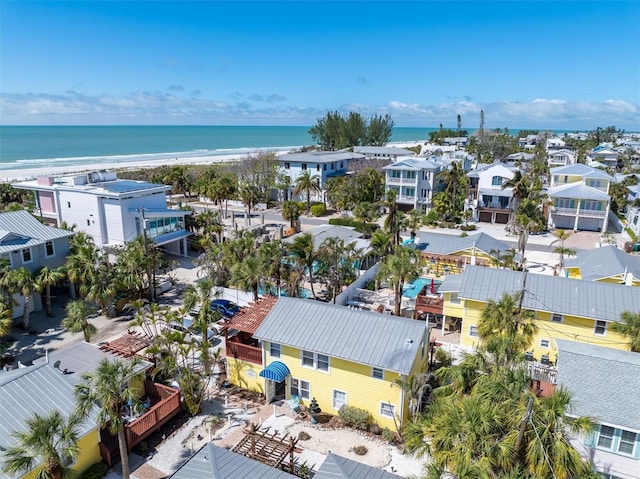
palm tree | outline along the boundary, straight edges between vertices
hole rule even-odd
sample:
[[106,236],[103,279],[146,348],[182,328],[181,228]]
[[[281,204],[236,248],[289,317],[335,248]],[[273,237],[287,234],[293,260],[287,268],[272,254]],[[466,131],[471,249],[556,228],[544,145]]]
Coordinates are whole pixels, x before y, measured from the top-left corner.
[[251,211],[254,206],[260,201],[260,194],[259,189],[254,185],[248,184],[244,184],[240,186],[238,193],[240,200],[246,205],[247,209],[247,224],[251,225]]
[[309,169],[301,171],[303,172],[296,178],[293,193],[297,195],[304,193],[306,197],[306,202],[307,208],[306,213],[309,214],[310,208],[311,194],[321,192],[320,182],[320,177],[317,175],[312,175]]
[[184,166],[178,165],[172,167],[168,174],[162,179],[163,183],[172,184],[172,194],[183,194],[186,202],[187,201],[192,185],[192,179]]
[[640,352],[640,313],[636,313],[629,311],[625,311],[621,313],[620,322],[613,322],[610,327],[611,331],[624,335],[628,338],[630,345],[630,350],[634,352]]
[[244,290],[251,290],[253,294],[253,300],[257,302],[260,299],[258,293],[260,284],[263,278],[263,264],[257,256],[247,256],[240,262],[234,264],[231,268],[231,278],[230,282],[234,286]]
[[461,190],[466,183],[466,177],[461,162],[453,162],[450,168],[445,170],[437,175],[445,182],[445,192],[448,193],[450,200],[447,213],[451,218],[455,217],[462,208],[463,204],[463,198],[461,194]]
[[5,301],[0,300],[0,339],[11,331],[13,325],[12,314],[12,309],[3,302]]
[[409,229],[412,239],[416,236],[417,232],[425,223],[426,219],[426,215],[418,209],[413,209],[404,215],[403,221],[401,226],[406,229]]
[[367,237],[367,224],[375,222],[378,217],[378,209],[376,205],[368,202],[361,202],[354,207],[353,213],[356,219],[362,221],[363,225],[363,230],[362,232],[365,237]]
[[25,432],[16,431],[11,434],[18,442],[15,446],[9,447],[3,454],[5,460],[1,471],[9,476],[20,475],[31,472],[31,476],[40,479],[59,479],[70,476],[72,472],[67,466],[75,461],[79,455],[80,449],[77,444],[79,437],[78,429],[84,419],[78,415],[72,413],[67,420],[58,410],[53,410],[47,415],[34,414],[34,416],[26,420],[27,427]]
[[77,287],[77,291],[79,295],[84,297],[91,282],[94,276],[95,269],[99,259],[99,252],[92,238],[85,233],[81,232],[73,236],[70,242],[70,253],[66,260],[65,267],[69,280]]
[[186,311],[197,310],[194,327],[201,332],[202,340],[200,345],[201,349],[201,360],[206,373],[210,375],[211,367],[210,345],[208,335],[209,325],[221,319],[221,313],[211,310],[211,301],[213,298],[213,283],[211,279],[207,278],[197,283],[188,286],[184,294],[184,308]]
[[565,248],[564,243],[571,235],[571,234],[562,229],[555,230],[552,234],[558,238],[550,244],[550,246],[559,241],[560,241],[560,246],[555,248],[554,252],[559,254],[560,260],[559,268],[562,269],[564,268],[564,255],[574,255],[576,254],[575,250],[569,248]]
[[383,281],[387,280],[394,291],[394,315],[399,316],[401,311],[401,307],[403,286],[406,282],[415,280],[418,276],[421,270],[419,251],[415,249],[401,246],[396,246],[392,253],[384,258],[376,275],[376,279]]
[[83,299],[79,299],[68,302],[65,308],[67,316],[62,320],[61,325],[72,333],[83,332],[85,342],[90,342],[91,336],[97,332],[96,326],[88,322],[88,317],[96,312],[95,308],[89,303]]
[[284,277],[288,268],[286,260],[289,255],[287,244],[281,240],[275,240],[261,244],[258,250],[258,257],[261,263],[260,267],[264,272],[264,274],[269,282],[269,290],[273,290],[279,296]]
[[299,218],[301,213],[299,207],[298,202],[289,200],[284,202],[282,206],[282,216],[284,220],[290,221],[290,227],[295,229],[295,223]]
[[47,316],[52,316],[51,295],[51,290],[50,292],[51,285],[55,285],[64,279],[66,275],[63,268],[59,268],[51,269],[45,266],[37,273],[35,281],[36,285],[36,290],[41,293],[45,291],[46,303],[46,312]]
[[316,258],[316,252],[314,251],[313,238],[310,233],[305,233],[296,237],[290,247],[290,251],[293,258],[302,271],[306,269],[309,279],[312,296],[315,299],[314,282],[314,270]]
[[383,258],[392,251],[392,234],[381,229],[377,229],[377,230],[373,232],[370,242],[370,247],[374,252],[377,257]]
[[13,293],[20,293],[24,299],[24,306],[23,325],[26,331],[28,329],[32,294],[36,291],[36,285],[32,273],[26,267],[20,267],[22,268],[12,270],[8,273],[6,279],[7,289]]
[[123,420],[126,405],[135,402],[138,398],[136,389],[130,385],[129,381],[134,374],[135,363],[103,359],[94,373],[83,373],[81,382],[75,386],[75,392],[78,414],[82,417],[86,417],[94,406],[98,403],[99,411],[97,417],[98,427],[107,428],[111,434],[117,435],[122,466],[122,474],[124,479],[129,479],[130,474]]
[[114,274],[115,270],[106,262],[102,262],[96,269],[94,273],[94,277],[88,287],[86,294],[86,300],[95,302],[100,308],[105,316],[112,317],[115,315],[115,307],[113,303],[117,290],[114,279]]
[[519,201],[529,196],[529,182],[527,176],[522,174],[520,170],[516,170],[514,177],[508,180],[503,182],[502,187],[503,191],[506,188],[512,188],[512,193],[510,201],[510,209],[515,213],[514,203],[519,203]]

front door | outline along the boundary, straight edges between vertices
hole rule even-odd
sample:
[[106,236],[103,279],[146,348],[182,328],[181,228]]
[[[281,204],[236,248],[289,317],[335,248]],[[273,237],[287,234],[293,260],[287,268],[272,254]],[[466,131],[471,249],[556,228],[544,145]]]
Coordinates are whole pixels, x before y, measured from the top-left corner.
[[264,382],[266,382],[265,389],[265,395],[266,403],[268,404],[275,400],[276,392],[276,382],[272,380],[268,379]]
[[279,383],[275,383],[275,400],[282,400],[286,399],[286,379],[283,380],[283,381]]

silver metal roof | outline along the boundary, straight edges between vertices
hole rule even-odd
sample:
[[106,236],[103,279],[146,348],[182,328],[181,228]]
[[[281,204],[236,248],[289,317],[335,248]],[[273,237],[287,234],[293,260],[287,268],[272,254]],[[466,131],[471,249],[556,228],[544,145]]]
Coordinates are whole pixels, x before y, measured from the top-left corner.
[[438,288],[438,293],[451,292],[456,292],[460,291],[460,287],[464,276],[463,274],[449,274],[444,277],[444,279]]
[[[637,353],[565,340],[555,340],[558,350],[557,371],[557,384],[567,387],[572,394],[572,416],[589,416],[597,422],[632,430],[640,434],[640,409],[638,405],[640,386],[640,354]],[[602,393],[609,390],[610,394]]]
[[[26,432],[26,420],[30,418],[35,414],[46,415],[56,409],[60,411],[64,418],[68,418],[75,408],[74,381],[71,376],[64,375],[50,364],[30,366],[6,372],[0,372],[0,450],[16,445],[18,441],[10,434],[15,431]],[[96,420],[97,410],[94,409],[87,420],[82,423],[79,429],[80,438],[96,427]],[[0,466],[2,462],[2,457],[0,453]]]
[[551,197],[565,198],[582,199],[602,200],[606,201],[610,199],[610,196],[598,189],[586,185],[581,182],[575,182],[552,187],[548,189],[548,196]]
[[416,158],[403,158],[398,161],[382,168],[385,170],[414,170],[418,171],[423,169],[434,170],[438,170],[443,166],[434,161],[426,159]]
[[25,210],[0,213],[0,253],[13,251],[17,249],[31,247],[61,238],[72,236],[74,232],[48,226],[44,225],[33,216]]
[[[421,251],[426,253],[443,254],[449,254],[473,248],[474,244],[477,249],[487,254],[492,250],[503,251],[508,250],[510,246],[503,242],[496,239],[485,233],[479,233],[462,237],[458,235],[452,235],[440,233],[422,232],[418,232],[416,243],[421,244]],[[422,250],[422,244],[427,246]]]
[[625,282],[622,276],[625,273],[630,273],[638,280],[640,280],[640,257],[633,256],[612,245],[607,245],[602,247],[584,251],[578,251],[575,258],[565,260],[565,267],[576,267],[580,269],[580,275],[583,280],[591,281],[616,275],[621,275],[621,282]]
[[420,352],[421,342],[426,336],[425,323],[411,319],[366,311],[353,310],[346,307],[305,299],[280,297],[274,306],[254,335],[258,339],[282,344],[350,361],[409,375],[416,355]]
[[[532,273],[527,274],[523,307],[531,310],[552,312],[603,321],[619,322],[621,313],[625,311],[640,312],[640,288],[607,283],[572,279]],[[516,271],[476,266],[466,266],[458,296],[462,298],[483,301],[500,300],[504,293],[513,293],[521,291],[524,274]]]
[[355,461],[349,459],[329,452],[327,456],[315,475],[313,479],[397,479],[403,477],[398,475]]
[[293,479],[297,477],[287,473],[226,449],[207,443],[201,449],[184,463],[169,479]]
[[553,168],[550,169],[550,175],[573,175],[586,177],[593,178],[600,178],[604,179],[613,180],[613,178],[605,172],[580,163],[575,163],[575,164]]
[[[313,240],[314,250],[317,250],[327,238],[335,238],[338,240],[344,240],[345,244],[348,244],[357,240],[361,239],[363,235],[357,231],[353,227],[349,227],[336,225],[321,225],[304,232],[301,232],[286,238],[283,241],[290,244],[294,242],[295,238],[308,233],[312,235]],[[358,247],[362,247],[362,242],[360,242]],[[367,248],[369,245],[369,241],[367,241]]]

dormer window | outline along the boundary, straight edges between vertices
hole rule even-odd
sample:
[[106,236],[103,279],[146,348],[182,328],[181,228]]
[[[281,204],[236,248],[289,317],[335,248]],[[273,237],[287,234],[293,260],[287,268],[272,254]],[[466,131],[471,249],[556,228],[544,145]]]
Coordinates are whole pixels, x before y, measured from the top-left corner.
[[502,186],[503,180],[504,179],[500,176],[493,176],[492,179],[492,186]]

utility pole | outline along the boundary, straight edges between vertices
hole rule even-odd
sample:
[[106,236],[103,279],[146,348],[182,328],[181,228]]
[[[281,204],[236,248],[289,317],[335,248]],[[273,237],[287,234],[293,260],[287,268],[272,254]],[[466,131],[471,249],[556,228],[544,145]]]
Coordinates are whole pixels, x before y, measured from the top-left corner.
[[522,288],[520,292],[520,296],[518,306],[518,311],[517,309],[518,314],[520,314],[522,310],[522,308],[524,296],[526,286],[526,282],[528,270],[525,268],[523,271],[523,279]]
[[519,452],[526,428],[527,423],[529,422],[533,407],[533,403],[534,401],[533,397],[529,397],[527,408],[521,422],[520,427],[515,446],[515,451],[517,455]]

